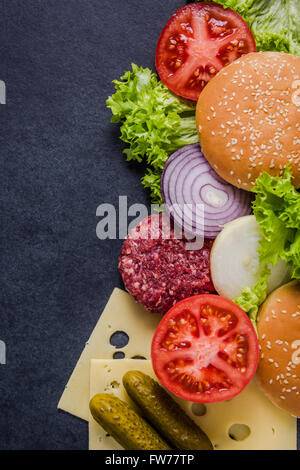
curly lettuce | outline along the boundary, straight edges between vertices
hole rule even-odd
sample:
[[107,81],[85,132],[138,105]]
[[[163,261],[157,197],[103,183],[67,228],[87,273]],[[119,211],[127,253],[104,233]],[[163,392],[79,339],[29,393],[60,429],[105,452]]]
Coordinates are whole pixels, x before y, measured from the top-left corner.
[[280,51],[300,56],[300,0],[216,0],[216,2],[224,6],[224,8],[231,8],[241,15],[250,27],[255,38],[258,50],[263,51]]
[[271,270],[266,264],[262,269],[260,277],[255,286],[251,288],[249,287],[244,288],[240,296],[233,301],[242,308],[247,313],[254,325],[255,325],[257,317],[259,307],[265,300],[267,296],[268,280]]
[[256,195],[253,205],[253,210],[260,227],[263,238],[260,244],[259,253],[261,263],[268,263],[277,264],[279,257],[286,262],[291,268],[291,274],[294,279],[300,279],[300,194],[295,188],[292,183],[292,173],[291,168],[287,167],[282,178],[278,177],[273,177],[264,172],[257,180],[256,185],[253,190]]
[[295,188],[292,183],[292,170],[287,166],[282,177],[273,177],[264,172],[257,180],[256,185],[253,190],[256,195],[253,205],[253,211],[257,221],[259,223],[262,236],[259,248],[259,257],[261,265],[264,266],[259,280],[253,288],[246,287],[241,294],[235,301],[242,308],[247,312],[252,320],[256,319],[259,306],[265,300],[267,293],[268,279],[270,272],[268,266],[277,264],[279,257],[283,260],[291,267],[291,277],[300,281],[300,194]]
[[111,122],[121,124],[121,140],[130,145],[123,151],[128,161],[133,160],[140,162],[145,162],[148,168],[142,182],[145,187],[150,189],[151,198],[153,203],[161,203],[160,181],[162,172],[169,155],[185,145],[198,142],[195,117],[195,105],[181,99],[175,95],[158,79],[157,75],[149,69],[132,64],[132,71],[128,71],[121,77],[121,81],[115,80],[114,84],[117,91],[107,99],[107,106],[113,114]]

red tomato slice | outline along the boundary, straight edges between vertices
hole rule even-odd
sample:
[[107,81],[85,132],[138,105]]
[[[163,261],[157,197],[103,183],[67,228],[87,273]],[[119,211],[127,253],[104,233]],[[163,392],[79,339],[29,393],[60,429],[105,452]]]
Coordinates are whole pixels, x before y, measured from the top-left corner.
[[202,90],[210,79],[216,75],[222,68],[247,53],[256,51],[256,46],[254,38],[248,26],[238,13],[230,9],[224,9],[221,5],[213,3],[199,3],[195,4],[189,4],[178,10],[170,19],[163,30],[158,41],[156,53],[156,67],[161,80],[175,93],[185,98],[197,100]]
[[230,300],[216,295],[198,295],[181,301],[171,308],[158,325],[152,344],[152,361],[154,370],[158,378],[165,387],[174,394],[188,401],[207,403],[228,400],[240,393],[254,376],[258,364],[259,350],[257,335],[250,320],[244,311]]

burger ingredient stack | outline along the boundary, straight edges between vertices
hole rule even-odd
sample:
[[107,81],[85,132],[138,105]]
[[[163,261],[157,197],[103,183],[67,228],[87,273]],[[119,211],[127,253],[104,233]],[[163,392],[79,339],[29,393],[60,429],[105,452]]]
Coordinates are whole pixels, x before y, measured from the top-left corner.
[[[161,191],[167,212],[174,221],[172,236],[185,231],[196,237],[214,239],[209,268],[214,284],[210,294],[198,295],[194,288],[203,289],[197,282],[203,275],[203,265],[198,270],[193,260],[200,247],[187,255],[175,249],[176,244],[164,236],[161,216],[157,216],[158,229],[149,229],[145,220],[130,233],[122,249],[119,267],[126,289],[150,311],[165,313],[154,334],[151,356],[155,374],[168,391],[186,401],[202,403],[225,401],[241,393],[255,374],[258,362],[258,339],[246,311],[256,328],[257,310],[268,294],[291,278],[300,280],[300,253],[299,194],[295,188],[300,188],[300,109],[294,99],[294,81],[300,79],[300,59],[295,56],[277,52],[251,53],[251,35],[231,10],[225,10],[211,2],[185,6],[174,14],[163,30],[157,45],[156,64],[160,78],[170,89],[181,97],[197,100],[196,123],[201,148],[195,144],[178,149],[167,161],[161,178]],[[299,393],[296,385],[288,389],[282,385],[289,382],[282,372],[276,378],[282,394],[278,399],[278,387],[272,387],[273,393],[269,393],[266,379],[270,386],[275,378],[269,378],[262,351],[258,376],[262,388],[275,404],[298,415]],[[266,333],[260,332],[269,303],[269,298],[260,311],[259,330],[260,348]],[[238,207],[246,213],[236,214],[231,207],[244,194],[246,202]],[[298,346],[296,327],[288,339],[280,340]],[[251,207],[250,190],[257,194],[253,203],[254,216],[249,215]],[[268,357],[268,366],[282,367],[273,357]],[[201,203],[204,208],[204,216],[198,214],[195,207]],[[282,406],[287,389],[290,398],[286,407]],[[229,208],[228,221],[222,211],[223,205]],[[211,209],[216,217],[215,226],[211,222]],[[212,295],[213,288],[226,297]],[[289,361],[286,367],[290,369],[297,367]],[[213,37],[215,54],[209,42]],[[233,299],[243,310],[227,299]],[[184,260],[191,264],[190,272]],[[273,319],[277,315],[272,307]],[[300,312],[292,312],[293,318]]]
[[[211,2],[186,5],[173,15],[163,30],[157,45],[156,64],[161,79],[169,89],[148,69],[135,66],[115,83],[117,92],[106,101],[113,114],[113,122],[121,122],[121,139],[131,145],[125,152],[128,160],[146,161],[149,166],[142,183],[150,189],[153,201],[161,203],[161,193],[168,213],[153,215],[142,221],[129,233],[121,252],[119,269],[128,293],[114,292],[72,375],[59,406],[87,420],[88,394],[91,400],[89,421],[91,449],[169,449],[169,444],[178,449],[207,449],[216,448],[228,449],[295,448],[295,421],[288,413],[299,416],[300,338],[300,195],[296,188],[300,188],[300,108],[294,96],[295,85],[300,79],[300,58],[279,52],[253,53],[256,49],[253,37],[245,22],[236,12]],[[239,0],[224,0],[219,3],[236,5],[256,33],[261,48],[262,42],[257,26],[262,20],[274,26],[269,41],[297,54],[295,30],[291,27],[289,39],[279,38],[277,19],[267,17],[281,1],[274,0],[269,8],[261,0],[262,16],[255,20],[255,0],[249,8]],[[124,349],[123,360],[112,360],[111,340],[115,332],[127,331],[128,345]],[[198,100],[195,119],[195,105],[179,97]],[[204,217],[194,209],[199,204],[203,205]],[[141,414],[151,422],[155,430],[145,423]],[[179,440],[185,435],[191,436],[188,443]],[[147,360],[135,361],[138,354]],[[169,417],[166,422],[161,421],[160,416]],[[258,389],[257,380],[266,397]],[[187,217],[184,206],[190,207]],[[280,287],[291,278],[293,282]],[[147,440],[139,438],[145,432]],[[90,385],[87,379],[90,366]],[[156,377],[165,388],[157,384]],[[134,422],[138,423],[136,435]],[[197,143],[197,131],[201,146]]]

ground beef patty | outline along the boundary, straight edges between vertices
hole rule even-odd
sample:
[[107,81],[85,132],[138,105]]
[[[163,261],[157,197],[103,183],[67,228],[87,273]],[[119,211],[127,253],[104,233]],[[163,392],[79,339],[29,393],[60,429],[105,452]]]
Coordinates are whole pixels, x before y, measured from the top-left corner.
[[170,224],[169,219],[161,214],[155,214],[143,220],[129,233],[122,248],[119,263],[119,268],[125,287],[130,294],[150,312],[165,313],[177,302],[185,298],[195,295],[214,292],[214,288],[210,274],[210,253],[213,240],[205,240],[203,249],[192,251],[185,248],[186,239],[175,239],[173,225],[169,231]]

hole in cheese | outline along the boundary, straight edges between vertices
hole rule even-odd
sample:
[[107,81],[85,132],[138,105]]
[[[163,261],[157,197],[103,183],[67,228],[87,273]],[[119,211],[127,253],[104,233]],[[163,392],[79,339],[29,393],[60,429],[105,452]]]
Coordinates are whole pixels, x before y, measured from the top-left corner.
[[110,344],[116,348],[116,349],[120,349],[123,348],[128,344],[129,340],[129,336],[123,331],[117,331],[113,333],[110,338]]
[[116,352],[113,355],[113,359],[124,359],[125,357],[125,356],[124,352],[120,351]]
[[207,412],[207,408],[204,404],[200,403],[194,403],[191,408],[192,412],[195,416],[204,416]]
[[251,432],[250,427],[244,424],[240,424],[236,423],[238,424],[234,424],[229,428],[228,433],[229,437],[233,440],[240,441],[245,440],[250,434]]

